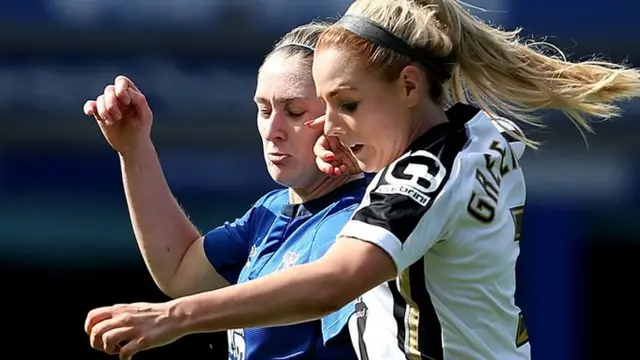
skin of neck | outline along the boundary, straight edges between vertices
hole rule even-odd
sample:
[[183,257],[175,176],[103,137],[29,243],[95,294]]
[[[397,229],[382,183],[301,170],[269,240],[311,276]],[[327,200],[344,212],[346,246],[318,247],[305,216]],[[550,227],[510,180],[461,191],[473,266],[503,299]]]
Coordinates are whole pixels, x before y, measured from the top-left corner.
[[441,104],[437,104],[431,101],[426,101],[416,108],[411,119],[409,143],[410,144],[433,127],[439,124],[449,121],[445,112]]
[[340,187],[351,180],[361,177],[362,173],[357,175],[343,176],[323,176],[312,185],[302,188],[289,188],[289,202],[292,204],[298,204],[319,198],[327,194]]

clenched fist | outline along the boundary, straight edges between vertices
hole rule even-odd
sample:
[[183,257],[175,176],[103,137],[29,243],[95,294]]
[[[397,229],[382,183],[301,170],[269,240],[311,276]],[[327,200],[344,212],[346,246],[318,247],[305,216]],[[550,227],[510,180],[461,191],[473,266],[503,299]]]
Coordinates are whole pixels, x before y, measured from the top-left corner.
[[[350,149],[341,142],[337,137],[333,136],[322,135],[316,142],[313,148],[314,153],[316,156],[316,166],[324,173],[331,176],[346,176],[358,174],[362,172],[355,157]],[[306,126],[313,128],[322,128],[324,124],[324,117],[320,117],[312,121],[305,123]]]
[[98,96],[95,100],[90,100],[86,102],[83,109],[85,114],[95,118],[105,138],[114,150],[122,154],[133,151],[142,144],[150,141],[150,134],[153,117],[152,112],[144,96],[131,80],[124,76],[118,76],[112,84],[106,87],[103,94]]

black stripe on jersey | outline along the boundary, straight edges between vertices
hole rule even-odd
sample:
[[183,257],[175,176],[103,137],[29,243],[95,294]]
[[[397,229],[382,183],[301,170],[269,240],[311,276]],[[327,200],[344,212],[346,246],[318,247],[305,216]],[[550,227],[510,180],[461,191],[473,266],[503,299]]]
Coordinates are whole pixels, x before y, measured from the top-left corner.
[[444,360],[444,353],[442,342],[442,329],[430,296],[425,286],[426,281],[424,269],[424,257],[403,272],[400,276],[398,285],[394,280],[388,283],[394,301],[393,314],[397,324],[397,334],[398,345],[405,353],[408,360],[426,359],[431,360]]
[[[434,307],[429,293],[426,287],[427,277],[424,270],[425,258],[423,257],[402,272],[398,279],[387,283],[394,302],[393,313],[397,328],[397,340],[399,348],[405,352],[406,359],[411,360],[423,359],[434,360],[444,360],[444,353],[441,324]],[[432,143],[432,146],[421,144],[423,149],[427,149],[436,155],[449,172],[459,152],[467,146],[469,139],[465,121],[458,122],[452,121],[446,137],[440,143]],[[401,241],[405,241],[413,231],[424,214],[430,208],[418,206],[415,202],[411,202],[413,211],[402,210],[401,217],[387,229],[393,232]],[[461,110],[465,113],[458,116],[466,116],[468,120],[477,114],[477,109],[465,107]],[[392,211],[397,204],[397,198],[406,198],[397,194],[387,206],[386,211]],[[371,193],[372,201],[387,200],[390,198],[375,199],[376,193]],[[411,219],[402,219],[402,216],[409,216]],[[448,179],[449,173],[443,183]]]
[[423,359],[443,360],[444,355],[441,324],[426,287],[426,278],[424,269],[424,265],[425,258],[422,256],[421,260],[415,263],[406,270],[409,274],[409,286],[413,301],[419,312],[418,335],[418,341],[417,348]]
[[[425,156],[407,156],[383,170],[373,191],[367,192],[370,199],[369,205],[361,207],[354,215],[353,219],[383,228],[395,235],[402,243],[406,241],[447,182],[456,157],[461,150],[466,146],[468,138],[465,124],[480,111],[476,108],[462,104],[457,104],[446,112],[451,121],[435,126],[411,144],[407,152],[413,154],[419,151],[426,151],[438,160]],[[380,191],[384,188],[401,187],[392,182],[387,181],[387,177],[401,181],[407,181],[415,176],[405,172],[413,165],[418,165],[422,169],[426,168],[429,173],[419,177],[418,184],[423,188],[429,188],[431,184],[427,177],[435,178],[440,170],[444,170],[446,174],[435,190],[427,193],[416,190],[414,198],[398,191]],[[408,185],[409,191],[414,191]],[[426,200],[422,204],[419,200]]]
[[[394,308],[404,308],[402,315],[393,313],[398,326],[398,341],[407,352],[407,359],[411,360],[418,359],[443,360],[444,352],[442,341],[442,331],[441,324],[434,307],[429,293],[426,287],[427,280],[424,268],[426,258],[422,258],[405,270],[400,276],[397,283],[391,284],[394,301]],[[439,156],[443,164],[452,164],[459,152],[467,146],[469,140],[465,125],[461,124],[456,132],[448,136],[447,143],[441,150]],[[400,300],[396,297],[395,293],[401,295]]]
[[[387,282],[387,285],[389,289],[393,299],[393,315],[397,325],[397,335],[398,347],[404,351],[405,349],[405,343],[407,335],[405,324],[405,315],[408,310],[407,302],[403,296],[400,292],[396,284],[395,280]],[[411,359],[407,354],[407,359],[411,360]]]

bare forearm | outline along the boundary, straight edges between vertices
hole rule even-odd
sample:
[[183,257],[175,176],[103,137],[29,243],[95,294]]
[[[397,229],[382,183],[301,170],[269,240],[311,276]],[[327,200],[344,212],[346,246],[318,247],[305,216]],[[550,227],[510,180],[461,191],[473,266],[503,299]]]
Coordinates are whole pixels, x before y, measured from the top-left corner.
[[335,311],[350,301],[359,294],[341,291],[343,278],[334,272],[323,270],[319,263],[312,263],[285,270],[272,275],[249,282],[205,293],[190,296],[173,300],[174,315],[180,319],[185,333],[212,332],[239,328],[254,327],[277,326],[292,324],[316,319]]
[[166,181],[156,152],[150,141],[133,152],[121,157],[121,165],[124,188],[134,232],[141,251],[148,268],[158,286],[166,292],[171,285],[172,281],[189,246],[201,236],[196,228],[187,217],[172,194]]

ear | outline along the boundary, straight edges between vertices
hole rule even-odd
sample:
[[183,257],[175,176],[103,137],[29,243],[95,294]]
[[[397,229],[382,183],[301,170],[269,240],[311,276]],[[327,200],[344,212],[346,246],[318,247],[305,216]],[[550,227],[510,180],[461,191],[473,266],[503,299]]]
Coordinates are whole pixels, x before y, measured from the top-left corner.
[[401,72],[398,79],[398,88],[400,95],[407,107],[415,107],[420,103],[423,91],[425,90],[421,88],[423,86],[422,75],[421,71],[416,66],[408,65]]

